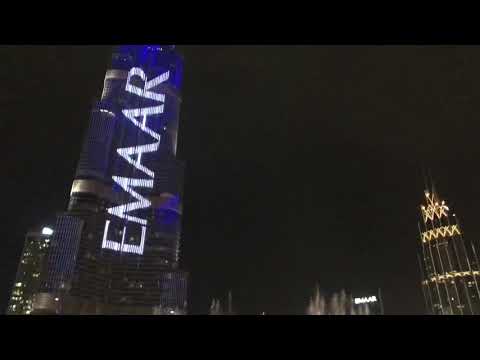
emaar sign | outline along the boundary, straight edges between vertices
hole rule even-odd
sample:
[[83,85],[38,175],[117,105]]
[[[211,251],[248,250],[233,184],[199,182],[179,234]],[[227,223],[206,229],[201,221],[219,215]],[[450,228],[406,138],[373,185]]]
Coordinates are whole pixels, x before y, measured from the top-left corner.
[[[107,220],[105,224],[102,247],[108,249],[121,252],[143,254],[145,242],[147,219],[136,216],[131,212],[138,210],[146,209],[151,207],[151,202],[134,189],[141,188],[153,189],[155,173],[142,163],[142,154],[156,152],[160,146],[161,135],[153,130],[148,125],[149,117],[164,113],[165,94],[154,92],[153,89],[169,79],[169,70],[149,81],[144,71],[140,68],[134,67],[129,71],[126,83],[125,91],[141,98],[153,100],[158,103],[154,106],[122,110],[123,116],[142,132],[152,138],[153,142],[151,143],[119,148],[117,150],[118,155],[136,169],[145,174],[145,178],[134,178],[118,176],[112,176],[113,181],[136,200],[132,202],[112,207],[107,209],[108,213],[118,218],[126,220],[121,236],[121,241],[114,241],[107,238],[108,231],[111,221]],[[131,222],[141,225],[141,234],[140,245],[125,244],[127,225]],[[131,83],[133,77],[138,77],[143,81],[144,87],[139,87]]]
[[376,296],[372,296],[368,297],[354,298],[355,305],[356,304],[361,304],[368,303],[377,302],[377,300]]

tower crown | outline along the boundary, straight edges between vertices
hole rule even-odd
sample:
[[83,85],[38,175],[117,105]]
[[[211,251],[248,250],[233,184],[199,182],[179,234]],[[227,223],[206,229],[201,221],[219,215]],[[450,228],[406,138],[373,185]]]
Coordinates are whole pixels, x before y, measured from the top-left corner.
[[160,73],[168,71],[170,75],[166,82],[177,91],[180,91],[183,74],[183,59],[175,50],[175,45],[123,45],[115,47],[112,57],[112,69],[119,70],[128,71],[133,67],[140,67],[151,77]]
[[443,217],[448,217],[449,208],[443,200],[439,201],[438,197],[436,194],[425,191],[426,205],[422,205],[421,208],[424,221],[426,223],[428,220],[433,221],[436,216],[439,219]]

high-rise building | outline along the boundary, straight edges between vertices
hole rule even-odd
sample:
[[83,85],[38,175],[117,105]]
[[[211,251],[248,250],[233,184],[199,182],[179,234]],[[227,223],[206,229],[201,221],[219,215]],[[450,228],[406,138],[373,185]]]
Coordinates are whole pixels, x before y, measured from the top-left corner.
[[33,308],[33,297],[39,291],[41,276],[44,270],[45,258],[48,253],[53,232],[52,228],[44,227],[41,231],[31,231],[26,234],[25,241],[18,267],[16,276],[10,298],[7,310],[7,314],[12,315],[27,315],[31,313]]
[[480,314],[480,272],[476,246],[473,242],[464,237],[463,231],[460,226],[458,218],[447,205],[445,201],[441,199],[433,187],[432,190],[425,191],[425,203],[420,207],[421,213],[421,221],[419,225],[421,252],[419,260],[422,277],[422,289],[428,314],[443,315],[457,315]]
[[101,99],[94,105],[72,187],[67,211],[57,217],[56,229],[41,290],[35,300],[34,313],[81,314],[182,314],[186,313],[187,273],[179,269],[179,255],[182,207],[183,163],[176,159],[177,139],[183,61],[172,46],[158,45],[146,46],[118,46],[114,52],[110,69],[106,73]]

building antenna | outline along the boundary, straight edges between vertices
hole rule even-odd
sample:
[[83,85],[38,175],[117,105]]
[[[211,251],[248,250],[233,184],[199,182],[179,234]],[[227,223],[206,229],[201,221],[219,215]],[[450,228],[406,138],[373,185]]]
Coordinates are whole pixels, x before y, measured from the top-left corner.
[[436,193],[435,186],[431,172],[431,170],[429,167],[428,172],[428,176],[430,184],[432,196],[432,200],[434,195],[435,198],[438,198]]
[[422,165],[421,169],[422,177],[424,184],[424,191],[428,191],[430,190],[428,185],[427,172],[424,166]]

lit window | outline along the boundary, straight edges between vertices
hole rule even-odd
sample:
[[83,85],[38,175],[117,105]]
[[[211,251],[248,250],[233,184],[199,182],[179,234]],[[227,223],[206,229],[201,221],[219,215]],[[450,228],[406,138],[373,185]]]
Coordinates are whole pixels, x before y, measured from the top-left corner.
[[17,287],[23,286],[22,285],[22,283],[20,282],[18,282],[14,285]]
[[114,113],[104,109],[100,109],[100,112],[105,113],[109,114],[107,115],[115,116],[115,115]]

